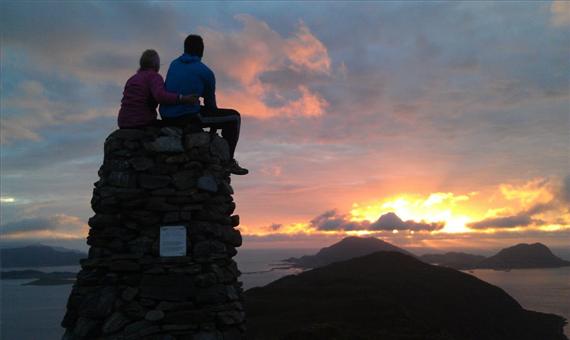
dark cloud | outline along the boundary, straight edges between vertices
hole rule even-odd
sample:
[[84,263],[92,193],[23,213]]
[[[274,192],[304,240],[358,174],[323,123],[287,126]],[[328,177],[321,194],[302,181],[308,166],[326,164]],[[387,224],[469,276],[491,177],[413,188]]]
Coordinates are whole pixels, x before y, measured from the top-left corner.
[[76,234],[81,234],[81,232],[85,230],[85,223],[75,216],[71,216],[61,214],[45,217],[26,218],[19,220],[10,222],[0,225],[0,229],[2,233],[3,237],[8,237],[14,234],[26,233],[42,231],[57,232]]
[[283,226],[282,224],[274,223],[269,226],[269,230],[276,231],[282,228]]
[[527,214],[522,213],[517,215],[502,217],[497,217],[485,219],[480,221],[468,224],[468,227],[475,229],[500,228],[506,228],[523,227],[528,226],[534,224],[534,220]]
[[341,230],[360,230],[366,228],[366,222],[353,222],[348,220],[346,215],[339,214],[336,210],[330,210],[316,217],[310,221],[310,225],[314,228],[320,230],[326,231]]
[[330,210],[316,217],[310,221],[311,226],[316,229],[325,231],[340,230],[348,231],[357,230],[369,230],[386,231],[399,230],[422,231],[430,231],[442,229],[445,224],[441,222],[435,223],[416,222],[412,220],[404,221],[399,218],[395,213],[391,212],[382,215],[376,222],[372,223],[365,221],[358,222],[350,221],[346,215],[339,214],[336,210]]
[[446,225],[442,222],[435,223],[417,222],[412,220],[404,221],[398,217],[394,212],[390,212],[383,215],[375,222],[371,224],[371,229],[378,230],[406,230],[421,231],[419,230],[432,231],[441,229]]
[[570,175],[568,175],[564,178],[561,192],[561,197],[563,201],[570,204]]

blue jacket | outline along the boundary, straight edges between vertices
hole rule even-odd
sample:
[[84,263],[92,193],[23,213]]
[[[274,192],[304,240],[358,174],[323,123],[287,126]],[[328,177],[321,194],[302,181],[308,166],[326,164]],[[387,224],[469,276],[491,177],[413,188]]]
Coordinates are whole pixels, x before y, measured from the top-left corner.
[[[167,92],[177,93],[185,95],[190,94],[196,94],[204,98],[204,105],[206,109],[217,109],[215,94],[215,77],[213,71],[201,62],[201,58],[197,56],[193,56],[186,53],[171,62],[166,78],[165,85]],[[200,105],[161,105],[159,111],[162,118],[174,118],[189,114],[197,114],[200,110]]]

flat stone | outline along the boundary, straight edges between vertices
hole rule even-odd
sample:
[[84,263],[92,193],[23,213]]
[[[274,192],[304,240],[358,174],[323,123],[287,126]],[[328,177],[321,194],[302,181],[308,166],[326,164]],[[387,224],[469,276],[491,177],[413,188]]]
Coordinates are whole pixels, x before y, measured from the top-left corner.
[[242,340],[244,337],[243,333],[239,328],[235,327],[227,330],[225,330],[223,332],[223,339],[226,340]]
[[157,213],[155,213],[143,210],[134,210],[136,211],[131,211],[125,212],[125,215],[134,220],[134,221],[142,226],[151,226],[159,223],[161,219],[160,218]]
[[213,321],[215,316],[213,313],[208,313],[204,311],[196,310],[187,310],[183,311],[177,311],[167,312],[163,320],[163,323],[168,324],[198,324],[209,321]]
[[181,211],[187,212],[198,211],[203,210],[204,206],[201,204],[189,204],[182,206]]
[[192,310],[196,307],[195,306],[192,302],[174,302],[162,301],[157,305],[156,309],[164,311],[175,311],[188,310]]
[[165,315],[165,313],[161,310],[152,310],[148,312],[147,312],[145,316],[145,320],[152,321],[158,321],[163,319]]
[[180,213],[178,212],[167,212],[164,216],[162,220],[162,221],[164,224],[168,224],[178,222],[181,220]]
[[129,323],[129,319],[123,314],[120,312],[116,312],[106,319],[102,327],[102,331],[104,334],[108,334],[113,333],[121,329],[128,323]]
[[182,137],[183,132],[181,128],[171,126],[169,127],[164,127],[160,129],[160,134],[162,135],[169,136]]
[[186,275],[181,274],[153,275],[145,274],[141,280],[140,291],[140,296],[143,297],[159,300],[182,301],[192,298],[197,294],[192,279]]
[[123,143],[121,139],[113,138],[108,137],[105,141],[104,144],[104,154],[109,155],[123,148]]
[[211,241],[202,241],[195,244],[193,248],[193,255],[197,258],[206,258],[210,257],[214,254],[219,253],[226,253],[226,247],[224,243],[217,241],[213,240]]
[[172,268],[171,267],[170,272],[175,273],[192,274],[196,274],[201,272],[201,266],[199,265],[192,265],[194,266],[178,267]]
[[220,284],[201,289],[197,295],[197,302],[203,304],[217,304],[226,302],[230,300],[230,298],[228,295],[228,291],[225,285]]
[[176,195],[176,190],[172,188],[160,188],[162,189],[153,190],[151,193],[151,195],[156,196],[167,196]]
[[240,218],[239,215],[233,215],[229,218],[231,219],[231,223],[233,227],[239,226],[240,222]]
[[223,340],[223,335],[217,332],[201,332],[196,334],[192,337],[192,340]]
[[180,214],[180,220],[185,222],[192,221],[192,216],[193,216],[191,212],[183,211]]
[[179,209],[178,206],[166,203],[166,198],[160,197],[156,196],[158,197],[151,197],[151,198],[147,200],[146,209],[150,211],[158,211],[162,212],[171,211],[176,211]]
[[139,177],[139,185],[144,188],[147,189],[157,189],[165,187],[171,182],[171,178],[169,176],[159,175],[155,175],[141,174]]
[[130,164],[127,160],[119,159],[112,159],[104,161],[104,165],[105,169],[109,171],[125,171],[129,169],[130,169]]
[[144,130],[134,129],[118,129],[111,133],[108,138],[115,138],[125,140],[138,140],[147,137],[147,135]]
[[196,148],[208,145],[210,142],[210,136],[208,133],[204,132],[198,132],[200,133],[195,133],[189,134],[185,136],[185,140],[184,142],[186,149]]
[[217,278],[215,274],[213,273],[204,273],[206,274],[202,274],[198,275],[194,278],[195,282],[198,287],[208,287],[213,285],[217,283]]
[[121,221],[119,215],[115,214],[107,214],[97,213],[97,214],[89,219],[88,223],[91,228],[96,228],[94,229],[112,227],[119,225]]
[[161,136],[152,142],[148,142],[144,144],[146,149],[150,151],[162,153],[181,153],[185,151],[182,144],[182,140],[180,136]]
[[214,137],[211,142],[210,147],[210,152],[213,156],[218,158],[223,162],[228,162],[230,159],[230,155],[229,146],[225,139],[218,137]]
[[222,181],[221,184],[222,193],[232,195],[234,194],[234,191],[231,185],[226,181]]
[[100,321],[91,319],[84,317],[80,317],[76,322],[75,326],[73,329],[73,334],[78,337],[89,337],[97,333],[99,327],[101,323]]
[[187,325],[172,324],[162,325],[161,329],[165,331],[180,331],[197,329],[198,327],[198,325],[186,324]]
[[127,335],[135,333],[138,333],[147,328],[155,326],[154,325],[154,324],[146,320],[141,320],[136,322],[135,322],[128,325],[124,328],[124,333]]
[[137,171],[144,171],[149,169],[153,167],[155,162],[151,159],[146,157],[136,157],[131,159],[130,158],[129,162],[133,168]]
[[244,322],[245,316],[244,312],[235,310],[232,310],[228,311],[224,311],[217,313],[217,319],[219,323],[227,326],[230,325],[238,324]]
[[242,245],[242,237],[240,231],[236,229],[230,228],[226,228],[222,233],[222,234],[224,241],[235,247],[238,247]]
[[136,182],[135,181],[135,177],[130,172],[122,171],[113,171],[106,177],[106,182],[110,185],[118,187],[123,187],[125,188],[134,186]]
[[180,155],[174,155],[169,157],[165,159],[165,163],[170,164],[176,164],[185,163],[189,161],[189,159],[187,155],[183,154],[178,154]]
[[179,190],[186,190],[191,188],[195,186],[196,182],[193,171],[182,171],[173,175],[173,182],[175,187]]
[[82,316],[93,319],[102,319],[111,314],[115,302],[116,296],[116,288],[108,286],[94,292],[86,296],[83,300],[79,308],[79,315]]
[[150,253],[152,251],[152,247],[154,242],[154,240],[148,237],[143,236],[135,238],[127,243],[127,247],[129,251],[135,254],[140,256],[141,255]]
[[140,319],[144,317],[146,313],[145,308],[140,305],[140,304],[134,301],[131,301],[131,302],[125,305],[121,308],[124,314],[130,318],[133,319]]
[[130,150],[135,150],[140,148],[141,146],[141,144],[137,141],[125,141],[124,144],[125,147]]
[[113,272],[136,272],[140,270],[140,266],[138,263],[131,261],[114,261],[109,265],[109,270]]
[[197,188],[205,191],[214,193],[218,191],[218,186],[213,176],[203,176],[197,179]]
[[139,291],[138,288],[132,287],[128,287],[124,290],[123,291],[121,296],[123,300],[127,301],[131,301],[135,298]]

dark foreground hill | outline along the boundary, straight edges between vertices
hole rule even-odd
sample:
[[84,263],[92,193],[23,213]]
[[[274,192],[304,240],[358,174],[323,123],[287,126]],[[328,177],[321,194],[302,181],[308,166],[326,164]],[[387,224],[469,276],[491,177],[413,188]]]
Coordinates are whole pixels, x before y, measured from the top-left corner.
[[540,243],[528,244],[522,243],[511,247],[503,249],[495,255],[486,259],[479,263],[478,268],[505,269],[538,268],[553,268],[557,267],[570,266],[570,262],[562,259],[554,255],[547,246]]
[[428,254],[420,256],[421,260],[427,263],[448,267],[456,269],[470,269],[477,268],[481,262],[487,258],[484,256],[471,254],[459,252],[449,252],[444,254]]
[[395,252],[379,252],[307,271],[295,276],[287,276],[263,287],[250,289],[245,294],[246,310],[248,317],[248,340],[334,339],[435,340],[502,340],[535,340],[539,339],[566,340],[563,331],[564,319],[560,316],[524,310],[515,300],[499,288],[484,282],[470,275],[448,268],[429,265],[409,256]]
[[321,267],[335,262],[342,261],[380,251],[394,251],[413,256],[415,256],[405,250],[395,246],[389,243],[373,237],[347,237],[330,246],[322,248],[316,255],[306,255],[299,258],[291,258],[284,260],[298,267],[311,268]]
[[20,267],[62,266],[71,265],[79,265],[79,260],[87,257],[87,254],[76,251],[63,248],[55,248],[43,245],[32,245],[16,248],[0,249],[0,260],[1,258],[3,268]]

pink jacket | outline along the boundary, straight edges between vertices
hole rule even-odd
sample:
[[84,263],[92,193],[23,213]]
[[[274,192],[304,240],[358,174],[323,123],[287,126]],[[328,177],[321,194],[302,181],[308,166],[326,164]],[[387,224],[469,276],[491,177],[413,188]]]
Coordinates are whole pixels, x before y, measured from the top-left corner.
[[163,78],[159,73],[152,70],[140,70],[128,80],[125,86],[121,103],[121,107],[118,117],[118,124],[120,128],[131,128],[145,126],[150,124],[157,119],[156,107],[160,104],[177,104],[178,98],[178,94],[170,93],[165,90]]

